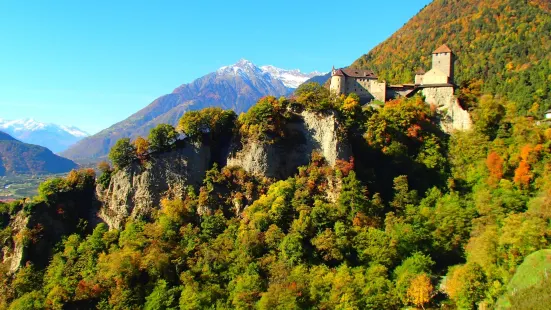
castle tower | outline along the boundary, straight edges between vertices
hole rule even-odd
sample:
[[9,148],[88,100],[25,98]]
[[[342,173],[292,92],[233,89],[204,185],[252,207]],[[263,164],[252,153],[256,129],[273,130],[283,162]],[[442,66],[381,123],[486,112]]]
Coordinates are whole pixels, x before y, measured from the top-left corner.
[[330,91],[338,95],[343,94],[345,90],[345,76],[341,69],[337,69],[337,70],[333,67],[331,76]]
[[437,69],[448,76],[448,83],[453,83],[454,77],[454,71],[453,62],[454,58],[453,53],[449,47],[445,44],[435,50],[432,54],[432,68]]

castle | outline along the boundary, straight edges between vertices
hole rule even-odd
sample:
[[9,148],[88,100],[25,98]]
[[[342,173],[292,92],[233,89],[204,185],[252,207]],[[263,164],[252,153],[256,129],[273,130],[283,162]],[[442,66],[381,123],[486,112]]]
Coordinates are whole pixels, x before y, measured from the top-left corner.
[[400,97],[409,97],[421,92],[427,103],[434,105],[442,112],[441,125],[445,131],[450,132],[454,130],[468,130],[473,126],[468,112],[462,108],[454,94],[454,55],[451,49],[445,44],[435,50],[432,54],[432,69],[426,73],[421,70],[416,72],[414,84],[387,85],[385,81],[380,81],[373,71],[349,68],[333,69],[331,76],[330,91],[338,95],[356,93],[362,102],[370,102],[374,100],[382,102]]
[[337,69],[333,68],[331,78],[330,90],[334,93],[339,94],[345,94],[356,93],[363,102],[369,102],[373,100],[377,100],[382,102],[399,97],[410,96],[425,88],[451,88],[453,93],[454,55],[450,48],[444,44],[435,50],[432,54],[432,69],[426,73],[421,70],[416,73],[414,84],[387,85],[385,81],[379,82],[377,77],[373,71],[369,70],[346,68]]

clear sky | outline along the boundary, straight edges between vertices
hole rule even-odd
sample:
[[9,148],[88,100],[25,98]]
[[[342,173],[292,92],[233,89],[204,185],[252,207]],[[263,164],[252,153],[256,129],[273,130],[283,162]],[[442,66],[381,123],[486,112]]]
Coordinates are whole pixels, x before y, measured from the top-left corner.
[[0,118],[8,119],[31,118],[41,121],[76,126],[92,134],[126,118],[163,94],[169,93],[178,86],[245,58],[259,65],[271,64],[278,67],[306,71],[329,71],[332,65],[339,67],[348,65],[396,31],[427,4],[430,0],[360,1],[257,1],[142,1],[0,0]]

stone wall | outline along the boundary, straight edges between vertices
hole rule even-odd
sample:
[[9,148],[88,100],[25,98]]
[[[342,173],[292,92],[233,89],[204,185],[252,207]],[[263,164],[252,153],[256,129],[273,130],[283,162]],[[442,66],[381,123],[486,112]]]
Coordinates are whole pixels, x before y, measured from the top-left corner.
[[441,115],[441,120],[440,124],[444,132],[450,133],[456,130],[470,130],[472,127],[472,121],[468,112],[461,107],[457,99],[454,95],[454,88],[450,86],[451,87],[431,87],[423,88],[422,93],[425,97],[427,103],[436,105]]

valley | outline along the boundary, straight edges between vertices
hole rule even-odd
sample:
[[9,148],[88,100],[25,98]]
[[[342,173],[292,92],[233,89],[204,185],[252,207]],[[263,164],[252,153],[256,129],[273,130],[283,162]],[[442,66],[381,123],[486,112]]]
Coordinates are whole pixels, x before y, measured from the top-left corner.
[[0,201],[10,201],[37,196],[39,185],[48,179],[62,177],[66,175],[66,173],[60,173],[62,174],[40,175],[29,175],[21,174],[9,176],[0,176]]

